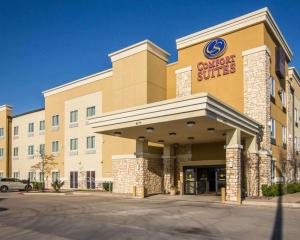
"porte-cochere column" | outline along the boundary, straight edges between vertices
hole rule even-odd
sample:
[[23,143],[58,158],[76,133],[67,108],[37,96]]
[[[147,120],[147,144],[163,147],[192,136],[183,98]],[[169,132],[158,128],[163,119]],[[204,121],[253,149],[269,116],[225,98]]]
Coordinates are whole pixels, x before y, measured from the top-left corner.
[[240,145],[240,131],[239,129],[235,129],[227,132],[226,147],[226,201],[232,201],[240,203],[241,201],[241,155],[242,145]]

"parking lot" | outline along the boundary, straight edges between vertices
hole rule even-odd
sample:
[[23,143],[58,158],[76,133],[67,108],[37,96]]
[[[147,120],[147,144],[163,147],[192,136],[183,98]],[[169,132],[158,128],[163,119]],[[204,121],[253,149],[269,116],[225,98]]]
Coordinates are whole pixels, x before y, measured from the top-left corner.
[[157,198],[133,199],[129,197],[106,194],[81,196],[74,195],[66,196],[44,196],[24,195],[14,192],[0,194],[0,239],[103,239],[252,239],[298,239],[300,232],[299,224],[300,220],[300,209],[294,209],[284,208],[224,205],[219,203],[210,203],[198,201],[188,201],[170,197],[161,199]]

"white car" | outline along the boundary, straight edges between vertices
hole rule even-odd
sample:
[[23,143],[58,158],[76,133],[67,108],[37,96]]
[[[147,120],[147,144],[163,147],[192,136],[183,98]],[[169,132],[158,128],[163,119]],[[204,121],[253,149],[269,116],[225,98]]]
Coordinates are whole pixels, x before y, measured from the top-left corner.
[[31,183],[28,185],[26,180],[21,180],[14,178],[1,178],[0,181],[0,191],[2,192],[6,192],[12,190],[23,190],[28,191],[32,190],[32,186]]

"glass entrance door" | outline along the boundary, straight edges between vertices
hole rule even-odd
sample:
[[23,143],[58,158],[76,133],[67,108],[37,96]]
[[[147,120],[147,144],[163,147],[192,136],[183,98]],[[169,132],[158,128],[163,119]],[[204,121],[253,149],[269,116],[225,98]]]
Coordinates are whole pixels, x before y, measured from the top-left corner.
[[184,194],[201,194],[210,193],[221,194],[221,187],[225,187],[226,185],[226,174],[225,167],[221,166],[219,167],[186,167],[184,170]]
[[196,173],[195,168],[186,168],[184,171],[184,177],[185,181],[184,188],[184,193],[187,194],[196,194]]

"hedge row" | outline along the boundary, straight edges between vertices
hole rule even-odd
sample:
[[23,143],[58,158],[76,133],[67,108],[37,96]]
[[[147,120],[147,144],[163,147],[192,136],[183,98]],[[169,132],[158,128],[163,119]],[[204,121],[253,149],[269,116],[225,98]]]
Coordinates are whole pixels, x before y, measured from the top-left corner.
[[262,185],[262,192],[263,196],[270,197],[280,196],[286,193],[289,194],[300,192],[300,183],[293,183],[291,184],[274,184],[270,186],[264,185]]

